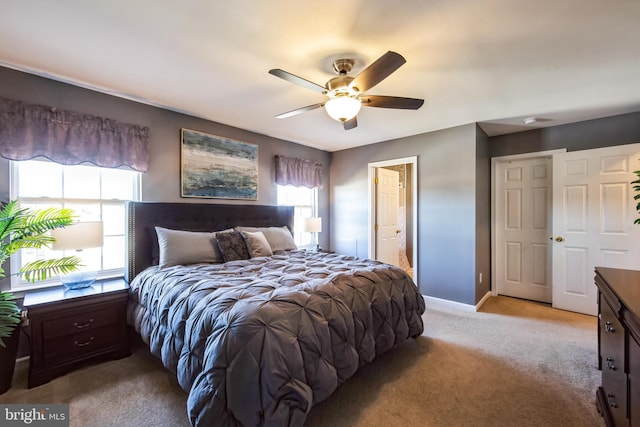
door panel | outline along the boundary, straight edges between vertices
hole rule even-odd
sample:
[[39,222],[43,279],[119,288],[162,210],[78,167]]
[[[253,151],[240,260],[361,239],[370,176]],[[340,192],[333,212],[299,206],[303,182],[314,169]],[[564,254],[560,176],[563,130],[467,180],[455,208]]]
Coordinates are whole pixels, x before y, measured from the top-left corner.
[[506,242],[507,250],[506,248],[507,262],[507,270],[506,279],[511,282],[515,282],[518,283],[522,281],[521,266],[521,261],[522,255],[521,244],[517,242]]
[[532,285],[542,286],[546,286],[547,278],[547,271],[548,249],[549,249],[547,244],[542,245],[540,244],[532,244],[533,254],[533,272]]
[[566,260],[566,264],[564,280],[566,283],[566,292],[577,297],[588,297],[589,291],[585,274],[586,268],[588,264],[589,253],[587,248],[571,247],[564,245],[564,259]]
[[532,200],[533,204],[532,211],[533,218],[532,222],[532,226],[534,230],[542,231],[546,233],[548,229],[548,203],[549,197],[548,190],[545,186],[544,188],[532,188]]

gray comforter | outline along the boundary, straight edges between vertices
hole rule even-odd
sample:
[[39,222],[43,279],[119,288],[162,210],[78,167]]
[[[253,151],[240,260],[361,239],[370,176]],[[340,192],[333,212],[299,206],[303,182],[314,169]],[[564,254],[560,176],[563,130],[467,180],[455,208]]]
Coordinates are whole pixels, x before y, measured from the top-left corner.
[[167,368],[175,372],[181,387],[188,392],[188,414],[194,426],[301,426],[312,405],[325,399],[360,367],[396,345],[423,332],[421,314],[425,311],[424,301],[413,281],[401,269],[374,261],[338,255],[299,251],[292,251],[268,257],[210,265],[178,266],[162,269],[150,267],[133,279],[128,314],[129,321]]

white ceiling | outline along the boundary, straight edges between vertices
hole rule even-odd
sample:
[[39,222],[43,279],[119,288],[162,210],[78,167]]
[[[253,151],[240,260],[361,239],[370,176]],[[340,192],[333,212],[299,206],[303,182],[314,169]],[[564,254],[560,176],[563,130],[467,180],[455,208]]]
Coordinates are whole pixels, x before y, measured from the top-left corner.
[[[0,0],[0,65],[21,70],[279,138],[333,151],[475,122],[493,135],[640,110],[640,0],[631,0],[277,0]],[[367,94],[425,98],[425,104],[419,111],[363,108],[358,117],[359,127],[346,132],[321,109],[285,119],[273,118],[277,114],[322,101],[323,96],[267,74],[270,68],[280,68],[322,85],[331,77],[331,59],[350,57],[358,59],[356,73],[390,49],[403,55],[408,62]],[[525,126],[522,119],[533,116],[546,120]]]

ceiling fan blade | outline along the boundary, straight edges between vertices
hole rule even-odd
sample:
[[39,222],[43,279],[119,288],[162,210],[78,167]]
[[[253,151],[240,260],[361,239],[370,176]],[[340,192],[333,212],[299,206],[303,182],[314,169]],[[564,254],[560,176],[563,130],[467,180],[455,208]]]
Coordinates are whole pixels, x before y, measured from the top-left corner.
[[387,96],[369,95],[359,97],[363,106],[374,107],[387,108],[404,109],[417,110],[423,105],[424,101],[423,99]]
[[295,75],[281,69],[272,69],[268,72],[275,76],[285,80],[289,82],[300,86],[318,93],[325,94],[327,93],[327,89],[323,86],[317,84]]
[[388,51],[356,76],[349,86],[352,88],[356,88],[361,93],[365,92],[379,83],[395,71],[407,61],[399,53]]
[[355,116],[351,119],[343,122],[343,126],[344,130],[348,130],[353,129],[357,127],[357,116]]
[[281,119],[286,118],[300,114],[304,112],[310,111],[324,106],[324,103],[318,103],[316,104],[315,104],[296,109],[285,113],[280,114],[274,117]]

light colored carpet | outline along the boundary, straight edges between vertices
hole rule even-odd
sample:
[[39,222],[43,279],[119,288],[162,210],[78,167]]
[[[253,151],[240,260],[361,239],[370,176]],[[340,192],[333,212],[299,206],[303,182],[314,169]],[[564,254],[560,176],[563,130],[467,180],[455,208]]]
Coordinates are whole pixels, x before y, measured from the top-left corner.
[[[480,312],[469,312],[428,305],[423,336],[402,345],[361,369],[329,398],[312,409],[305,424],[311,427],[346,426],[414,426],[435,427],[468,426],[481,427],[512,426],[604,426],[595,408],[595,392],[602,376],[597,369],[597,318],[553,309],[546,305],[504,297],[491,297]],[[71,425],[87,427],[128,426],[189,426],[185,409],[187,394],[179,388],[173,376],[142,347],[128,358],[85,367],[34,389],[26,389],[26,370],[24,365],[17,369],[13,388],[0,397],[0,403],[70,403]]]

